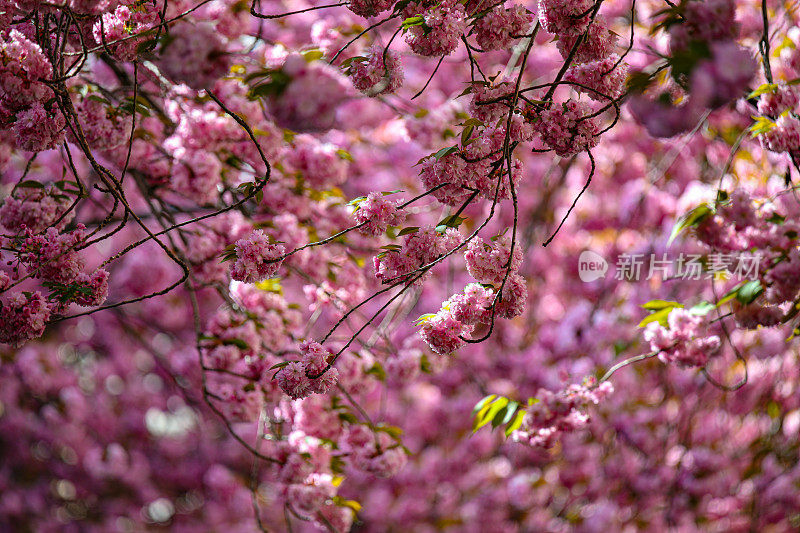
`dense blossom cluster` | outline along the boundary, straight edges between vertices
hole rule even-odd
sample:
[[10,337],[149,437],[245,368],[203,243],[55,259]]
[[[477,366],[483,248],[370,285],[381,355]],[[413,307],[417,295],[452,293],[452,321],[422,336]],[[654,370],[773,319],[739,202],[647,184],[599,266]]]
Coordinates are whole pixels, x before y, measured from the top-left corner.
[[[714,109],[728,104],[734,99],[742,96],[743,89],[756,73],[757,64],[751,51],[740,46],[735,40],[740,26],[734,19],[736,7],[734,0],[715,0],[711,2],[687,2],[668,11],[664,23],[668,30],[670,50],[676,63],[688,61],[691,67],[687,74],[685,67],[673,72],[672,78],[677,85],[667,89],[654,99],[641,95],[634,95],[630,109],[639,122],[643,123],[651,135],[658,137],[670,137],[694,128],[708,109]],[[679,102],[675,102],[673,88],[683,93]],[[696,50],[704,50],[700,55]]]
[[388,226],[399,226],[405,219],[405,212],[399,209],[397,202],[392,200],[382,193],[375,192],[371,192],[368,196],[358,203],[353,215],[356,222],[360,226],[359,231],[366,235],[371,235],[375,236],[385,232]]
[[646,340],[650,342],[650,346],[653,351],[658,352],[658,357],[666,363],[675,363],[682,367],[704,367],[708,361],[720,348],[720,338],[715,335],[708,335],[702,328],[702,318],[695,316],[683,309],[675,309],[669,315],[667,328],[657,323],[652,323],[648,325],[644,335]]
[[588,425],[589,417],[586,413],[585,408],[590,405],[597,405],[611,394],[615,390],[610,382],[604,382],[598,385],[593,377],[579,385],[573,384],[557,392],[546,390],[539,390],[527,408],[520,427],[512,433],[511,438],[516,441],[523,441],[537,447],[552,447],[561,433],[575,431]]
[[[481,283],[468,284],[463,293],[451,296],[437,313],[420,318],[420,336],[435,353],[447,354],[463,346],[465,339],[478,325],[493,323],[495,317],[509,319],[516,317],[523,313],[528,294],[524,278],[517,273],[522,263],[522,252],[518,246],[512,247],[511,237],[507,235],[500,235],[490,244],[477,237],[470,241],[464,255],[467,269],[471,276]],[[495,292],[499,292],[499,297],[495,297]]]
[[[800,421],[796,343],[800,296],[800,214],[793,188],[800,159],[798,12],[787,5],[739,0],[682,1],[562,0],[354,0],[350,2],[187,0],[0,0],[0,490],[0,530],[19,531],[296,531],[316,530],[679,531],[796,530],[800,471],[795,459]],[[679,273],[611,275],[587,279],[582,253],[589,249],[605,258],[677,255],[694,258],[702,279],[681,280]],[[470,430],[469,411],[486,395],[503,400]],[[723,262],[739,256],[755,259],[747,274]]]
[[263,281],[274,276],[280,267],[282,258],[285,252],[285,247],[280,244],[271,244],[269,237],[260,230],[255,230],[248,238],[237,241],[235,245],[236,260],[231,269],[231,278],[247,283],[255,283]]
[[383,283],[397,283],[403,281],[409,281],[420,283],[427,274],[433,263],[441,258],[446,254],[452,253],[461,243],[462,237],[458,230],[449,227],[441,233],[431,226],[426,226],[404,237],[404,246],[390,249],[374,257],[375,277]]
[[791,302],[793,307],[800,293],[800,279],[795,268],[800,262],[800,255],[797,248],[797,237],[800,226],[797,220],[781,214],[793,208],[782,202],[749,194],[743,190],[737,190],[723,203],[698,223],[695,233],[699,240],[716,253],[745,252],[752,254],[758,261],[749,274],[752,281],[758,284],[758,290],[744,301],[738,303],[735,316],[741,327],[752,329],[761,326],[771,327],[783,322],[785,313],[792,310],[778,307]]
[[463,34],[467,27],[466,13],[462,3],[452,0],[444,0],[438,3],[418,2],[411,2],[402,10],[408,17],[421,16],[421,23],[410,27],[407,33],[406,40],[411,50],[419,55],[435,57],[449,55],[456,49]]
[[535,127],[545,144],[560,156],[566,157],[594,147],[599,142],[598,135],[600,131],[600,121],[588,104],[574,100],[569,100],[538,113]]
[[399,56],[395,52],[377,47],[372,47],[361,61],[352,61],[351,74],[354,87],[369,96],[375,96],[381,94],[395,93],[403,85],[403,71]]
[[53,91],[42,82],[49,79],[53,73],[52,66],[39,45],[17,29],[11,29],[0,36],[0,116],[0,124],[5,128],[12,127],[18,148],[28,151],[36,151],[54,148],[63,140],[66,122],[61,112],[52,101]]
[[522,5],[518,4],[509,9],[499,6],[495,7],[479,18],[475,24],[475,37],[478,45],[485,50],[498,50],[505,49],[512,45],[515,39],[527,32],[533,17]]

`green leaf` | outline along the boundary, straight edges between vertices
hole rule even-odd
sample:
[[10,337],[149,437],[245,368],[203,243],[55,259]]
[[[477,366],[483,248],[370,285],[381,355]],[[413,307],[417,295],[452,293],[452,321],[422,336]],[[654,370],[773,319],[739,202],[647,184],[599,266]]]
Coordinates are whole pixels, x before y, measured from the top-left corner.
[[667,319],[671,311],[675,309],[675,307],[669,307],[654,312],[649,315],[642,320],[638,325],[639,328],[644,327],[649,324],[653,322],[657,322],[664,327],[668,327]]
[[770,217],[766,219],[766,221],[774,224],[779,225],[783,224],[785,221],[785,217],[777,213],[773,213]]
[[474,432],[492,421],[497,414],[508,405],[509,401],[506,397],[499,397],[492,402],[486,405],[478,414],[475,419],[473,427],[473,432]]
[[715,212],[713,208],[707,204],[701,204],[684,215],[680,217],[673,228],[667,244],[669,246],[676,237],[687,228],[697,225],[704,219]]
[[420,359],[420,371],[426,374],[432,373],[431,365],[429,360],[427,354],[423,353]]
[[332,500],[334,504],[340,507],[345,507],[350,509],[356,513],[362,509],[362,505],[358,502],[354,500],[347,500],[342,498],[336,495]]
[[367,60],[367,57],[363,56],[353,56],[342,61],[341,66],[341,67],[346,68],[351,66],[353,62],[362,62]]
[[498,396],[493,394],[484,397],[480,401],[476,403],[475,407],[473,408],[472,415],[473,417],[488,403],[494,400]]
[[507,426],[504,432],[507,438],[516,430],[520,427],[523,421],[525,414],[525,410],[520,410],[516,412],[516,413],[512,421]]
[[466,146],[473,132],[475,127],[472,125],[467,125],[462,131],[461,138],[461,142],[462,146]]
[[342,420],[348,422],[351,424],[357,424],[359,421],[357,417],[353,414],[349,412],[339,412],[338,417]]
[[736,294],[736,299],[740,302],[745,305],[752,303],[764,290],[761,282],[757,280],[745,282]]
[[752,124],[748,130],[751,134],[751,137],[755,137],[759,135],[765,134],[775,127],[776,127],[776,123],[769,118],[761,116],[762,117],[753,116],[752,118],[756,121]]
[[99,102],[109,106],[111,105],[111,102],[107,99],[99,95],[95,94],[89,94],[91,95],[87,95],[86,99]]
[[422,26],[425,22],[425,18],[419,14],[415,16],[409,17],[404,20],[401,25],[402,29],[407,29],[414,26]]
[[126,98],[119,107],[119,109],[131,115],[137,113],[145,117],[151,116],[150,107],[149,102],[144,98],[137,96],[136,101],[131,97]]
[[346,150],[342,149],[337,149],[336,153],[338,157],[344,160],[351,161],[351,162],[354,160],[352,155]]
[[627,77],[626,86],[629,92],[636,93],[642,93],[650,84],[653,79],[653,74],[643,71],[633,72]]
[[402,428],[396,426],[388,425],[382,423],[378,423],[375,427],[376,432],[377,431],[386,433],[396,440],[399,441],[403,433]]
[[440,227],[449,228],[457,228],[467,219],[456,215],[451,215],[446,217],[437,224],[436,229],[438,232]]
[[270,71],[268,74],[269,81],[256,85],[250,89],[249,96],[251,99],[280,96],[292,80],[287,74],[286,74],[281,71]]
[[769,83],[765,83],[760,86],[750,93],[747,97],[748,99],[755,98],[764,94],[777,92],[778,88],[778,84]]
[[736,298],[738,291],[744,283],[738,284],[732,289],[723,296],[716,304],[717,307],[720,307],[726,303]]
[[43,184],[37,181],[31,180],[27,180],[21,182],[16,185],[16,188],[24,188],[41,189],[45,188]]
[[689,309],[689,313],[695,316],[704,316],[708,314],[712,310],[717,308],[717,306],[707,301],[703,301]]
[[402,236],[410,234],[415,233],[420,229],[419,227],[415,227],[411,226],[413,227],[408,227],[404,228],[397,233],[397,237]]
[[317,60],[321,59],[324,55],[322,51],[318,49],[312,49],[301,53],[306,61],[306,62],[310,63]]
[[515,401],[511,401],[506,408],[505,416],[503,418],[501,422],[502,425],[508,424],[511,421],[519,406],[519,403]]
[[223,341],[223,344],[229,345],[233,345],[243,350],[244,350],[248,349],[248,345],[244,340],[236,338],[232,339],[227,339]]
[[360,196],[350,201],[347,205],[356,206],[367,199],[367,197],[365,196]]
[[417,318],[415,322],[415,326],[419,326],[430,319],[436,315],[432,313],[426,313],[428,314],[424,314]]
[[282,368],[290,364],[290,361],[282,361],[284,362],[276,363],[277,364],[271,366],[268,370],[270,370]]
[[447,147],[440,150],[433,154],[433,157],[437,159],[437,160],[442,158],[453,153],[459,152],[458,146],[453,146]]
[[383,367],[380,363],[376,361],[369,369],[364,372],[367,374],[375,375],[382,383],[386,380],[386,373]]
[[681,308],[685,306],[677,302],[672,301],[668,301],[656,299],[657,300],[652,300],[642,305],[643,308],[652,311],[657,311],[662,309],[669,308],[679,307]]
[[505,418],[508,411],[509,406],[507,405],[500,409],[495,415],[491,421],[492,430],[500,426]]

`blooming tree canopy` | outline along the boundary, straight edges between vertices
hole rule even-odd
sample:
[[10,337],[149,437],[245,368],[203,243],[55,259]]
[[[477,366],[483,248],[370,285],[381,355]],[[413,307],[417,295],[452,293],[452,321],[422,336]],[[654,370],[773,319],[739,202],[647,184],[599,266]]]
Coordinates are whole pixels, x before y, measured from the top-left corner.
[[800,241],[800,13],[795,3],[770,0],[343,0],[0,0],[0,531],[637,531],[792,531],[800,529]]

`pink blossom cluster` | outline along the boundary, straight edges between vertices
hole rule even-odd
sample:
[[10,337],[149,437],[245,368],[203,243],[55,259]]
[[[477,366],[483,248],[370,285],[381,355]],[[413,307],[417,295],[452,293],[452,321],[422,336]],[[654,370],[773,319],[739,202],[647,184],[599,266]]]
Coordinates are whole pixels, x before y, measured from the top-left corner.
[[558,35],[579,35],[586,29],[590,22],[590,16],[594,3],[590,0],[539,0],[538,7],[539,20],[542,26],[547,32]]
[[584,92],[591,98],[597,100],[617,99],[625,92],[628,69],[627,64],[621,60],[619,56],[612,54],[600,60],[574,65],[565,73],[564,80],[578,84],[574,88],[579,92]]
[[[104,2],[94,6],[95,10],[104,11],[97,19],[92,28],[93,40],[120,60],[131,60],[136,58],[139,46],[147,40],[145,31],[150,28],[159,21],[159,12],[161,8],[156,1],[140,2],[134,2],[127,0],[114,7],[111,2]],[[113,10],[105,10],[113,6]]]
[[435,189],[433,196],[441,203],[452,206],[457,206],[463,203],[471,194],[467,187],[464,179],[469,165],[460,154],[452,153],[439,158],[432,156],[425,159],[422,164],[419,176],[423,186],[427,189]]
[[329,360],[331,353],[319,343],[312,341],[305,341],[300,344],[299,348],[302,360],[289,363],[277,372],[276,379],[282,391],[293,399],[304,398],[310,394],[324,394],[337,384],[339,377],[339,371],[335,368],[329,367]]
[[280,268],[285,251],[285,247],[280,244],[271,244],[269,237],[260,230],[255,230],[246,238],[241,239],[235,242],[236,260],[231,269],[231,278],[247,283],[258,283],[274,276]]
[[354,13],[363,17],[373,17],[378,14],[389,9],[394,4],[396,0],[351,0],[346,6]]
[[67,283],[73,280],[85,268],[85,260],[76,248],[85,241],[85,228],[79,225],[77,229],[69,232],[61,233],[54,227],[48,228],[44,233],[36,235],[28,230],[19,248],[19,258],[25,264],[31,276],[48,281]]
[[43,333],[51,312],[50,305],[39,291],[32,293],[14,293],[4,302],[0,302],[0,343],[7,343],[17,346],[23,344],[28,340],[40,337]]
[[[419,177],[423,185],[429,189],[434,189],[433,196],[441,203],[458,207],[475,193],[479,193],[483,197],[492,201],[511,197],[511,181],[516,186],[522,177],[522,163],[517,159],[513,159],[511,165],[511,176],[509,180],[507,160],[501,156],[506,137],[504,127],[477,127],[476,135],[459,151],[454,151],[443,156],[432,155],[423,159]],[[511,136],[528,139],[526,125],[512,121]]]
[[336,111],[341,104],[352,97],[352,85],[338,70],[322,61],[307,62],[301,54],[292,54],[286,58],[281,70],[291,80],[274,101],[271,109],[276,122],[281,126],[297,131],[322,131],[330,129],[336,120]]
[[169,37],[161,46],[158,64],[161,71],[168,77],[175,81],[197,89],[212,87],[217,80],[228,72],[231,63],[230,56],[225,47],[225,43],[214,27],[206,24],[189,24],[183,23],[170,28]]
[[757,271],[757,280],[764,290],[763,296],[736,311],[737,320],[752,327],[759,325],[770,327],[778,324],[783,314],[779,307],[773,306],[795,301],[800,290],[800,278],[797,274],[797,267],[800,263],[800,255],[796,248],[796,238],[800,225],[794,217],[785,217],[780,211],[786,212],[787,207],[769,198],[754,198],[747,190],[738,190],[731,194],[729,200],[718,206],[714,213],[703,218],[695,228],[695,236],[710,249],[718,253],[745,252],[753,254],[760,258]]
[[731,0],[712,0],[702,2],[694,1],[686,2],[680,6],[680,18],[674,23],[669,25],[668,30],[670,38],[670,48],[673,52],[685,50],[693,43],[706,43],[710,42],[732,40],[737,37],[739,26],[736,20],[736,4]]
[[[82,132],[86,142],[90,147],[99,150],[109,150],[123,145],[130,137],[131,118],[120,112],[89,96],[83,99],[75,106]],[[69,132],[68,137],[72,140],[74,136]]]
[[366,198],[358,203],[353,214],[356,224],[362,225],[358,231],[364,235],[368,235],[376,236],[385,232],[388,226],[398,226],[405,221],[406,215],[403,210],[398,209],[399,202],[391,200],[388,196],[378,192],[370,192]]
[[570,99],[565,102],[555,104],[548,108],[536,113],[537,119],[534,123],[534,127],[547,147],[551,149],[559,156],[567,157],[594,147],[599,143],[600,120],[586,103]]
[[526,10],[524,6],[516,4],[511,8],[507,9],[501,4],[479,18],[474,25],[474,32],[478,46],[485,50],[500,50],[510,48],[515,40],[527,32],[533,18],[532,14]]
[[456,319],[453,313],[447,309],[443,309],[429,317],[422,317],[419,334],[422,339],[435,353],[443,355],[449,354],[464,346],[465,342],[463,338],[472,332],[473,327]]
[[[420,283],[430,270],[429,265],[454,249],[461,244],[462,237],[456,228],[448,228],[442,233],[438,232],[433,226],[425,226],[405,236],[403,246],[398,249],[391,249],[374,257],[373,261],[376,278],[384,284],[394,284],[402,281]],[[427,271],[420,271],[422,267],[427,267]]]
[[521,266],[523,254],[520,243],[516,241],[512,252],[512,236],[506,233],[488,242],[479,237],[470,241],[464,254],[467,269],[470,275],[481,283],[499,286],[508,273],[516,273]]
[[436,57],[450,55],[457,47],[460,39],[467,28],[466,14],[463,5],[455,0],[445,0],[428,6],[426,2],[411,2],[404,8],[403,13],[408,17],[421,16],[424,20],[422,24],[409,27],[406,33],[406,42],[412,51],[422,56],[431,56]]
[[42,51],[41,47],[17,29],[13,29],[0,36],[0,125],[5,129],[11,126],[18,149],[35,152],[53,148],[63,140],[66,121],[53,100],[53,91],[42,82],[49,79],[52,74],[52,66]]
[[73,230],[62,234],[54,227],[49,227],[44,233],[34,234],[27,229],[16,250],[19,261],[25,265],[28,275],[46,283],[51,290],[52,310],[60,312],[71,302],[84,306],[92,306],[101,305],[107,297],[109,272],[101,268],[88,275],[84,270],[86,263],[80,249],[85,240],[85,227],[80,224]]
[[493,290],[478,283],[470,283],[465,288],[463,292],[455,294],[445,301],[442,307],[456,320],[467,326],[474,326],[483,323],[488,323],[491,318],[491,307],[494,302],[494,294]]
[[[443,354],[451,353],[464,345],[466,336],[472,333],[476,325],[492,323],[494,317],[510,319],[522,314],[528,294],[524,278],[517,273],[522,261],[522,253],[518,244],[511,254],[511,240],[509,236],[503,235],[490,245],[479,238],[475,238],[469,242],[465,256],[468,272],[481,283],[472,283],[466,286],[463,293],[458,293],[450,297],[436,314],[420,317],[420,336],[435,353]],[[486,286],[493,286],[497,289],[502,288],[499,298],[495,298],[495,291]]]
[[800,90],[794,85],[790,85],[784,82],[778,82],[773,89],[761,95],[758,100],[758,110],[762,115],[774,117],[778,117],[785,111],[794,111],[800,101]]
[[564,433],[573,432],[586,426],[589,421],[589,415],[585,412],[588,406],[597,405],[613,393],[614,389],[613,385],[608,381],[598,384],[594,378],[587,378],[581,385],[573,384],[562,390],[555,392],[541,388],[525,410],[525,414],[521,426],[511,434],[511,438],[518,442],[527,442],[530,446],[548,448],[553,446],[558,438]]
[[17,140],[17,146],[22,150],[33,152],[52,149],[63,141],[66,122],[61,112],[52,107],[48,110],[42,102],[35,102],[28,108],[18,112],[13,127],[13,131]]
[[375,433],[364,425],[349,425],[343,433],[342,440],[342,446],[344,451],[349,454],[352,460],[359,468],[376,476],[384,478],[392,477],[400,471],[407,461],[406,454],[402,448],[397,445],[387,433],[383,432]]
[[368,96],[376,96],[380,94],[389,94],[394,93],[402,86],[404,77],[400,58],[395,52],[375,46],[372,46],[362,60],[355,59],[351,64],[350,71],[354,87]]
[[[607,20],[602,15],[598,15],[593,22],[585,31],[585,36],[572,56],[574,63],[589,63],[602,60],[614,53],[617,43],[618,37],[609,27]],[[565,33],[558,36],[557,47],[563,58],[569,57],[582,33]]]
[[6,197],[0,208],[0,223],[8,232],[19,233],[26,229],[34,233],[38,233],[55,224],[56,229],[61,230],[74,218],[74,211],[67,211],[70,204],[69,198],[59,194],[56,189],[34,188],[17,188],[12,195]]
[[706,365],[710,358],[720,350],[720,338],[716,335],[710,335],[703,327],[703,317],[693,315],[686,309],[674,309],[668,314],[668,328],[656,322],[648,324],[644,333],[644,337],[650,344],[651,350],[658,353],[658,358],[665,363],[674,363],[681,367],[702,367]]
[[[798,359],[778,325],[790,316],[800,288],[797,201],[783,180],[793,176],[792,154],[769,154],[746,134],[754,100],[722,105],[770,81],[765,62],[748,78],[765,27],[760,10],[741,2],[679,2],[663,8],[644,2],[542,0],[538,15],[556,35],[537,34],[528,48],[514,46],[530,18],[521,8],[489,0],[415,4],[362,0],[339,6],[318,2],[161,1],[0,0],[0,40],[17,30],[55,70],[40,78],[8,73],[25,53],[0,57],[0,176],[2,261],[47,271],[34,249],[72,234],[80,221],[92,237],[64,248],[65,267],[47,276],[76,275],[67,285],[0,270],[2,338],[26,346],[0,347],[0,531],[173,531],[395,530],[602,531],[795,530],[800,470],[786,453],[799,445]],[[736,394],[719,391],[742,374],[727,344],[703,374],[659,367],[655,357],[614,368],[613,385],[626,393],[606,396],[610,385],[590,381],[561,390],[568,376],[601,371],[642,348],[635,326],[639,300],[713,301],[712,283],[581,281],[576,259],[588,245],[608,258],[621,252],[661,252],[669,229],[686,206],[710,198],[724,168],[724,180],[757,187],[719,196],[694,231],[705,251],[762,251],[757,299],[746,305],[734,299],[720,320],[755,330],[732,336],[747,364],[747,383]],[[624,59],[659,82],[674,66],[666,100],[633,101],[619,116],[607,101],[565,120],[560,110],[541,123],[538,111],[559,106],[576,87],[556,81],[568,56],[586,83],[618,91],[622,78],[590,65],[611,64],[632,38]],[[537,398],[515,436],[532,446],[502,445],[502,431],[470,433],[469,409],[485,394]],[[768,9],[773,80],[793,80],[798,74],[791,44],[799,13],[777,2]],[[378,92],[386,75],[381,43],[395,43],[387,58],[406,54],[400,33],[421,49],[451,54],[403,57],[406,85],[381,98],[354,98],[354,85]],[[64,107],[65,129],[34,114],[18,126],[38,146],[54,145],[60,130],[81,127],[89,147],[67,134],[66,143],[32,155],[19,149],[13,124],[37,103],[48,113]],[[288,275],[260,283],[231,282],[226,263],[240,239],[251,256],[241,274],[258,278],[284,255]],[[61,300],[95,306],[107,290],[116,296],[111,310],[80,310],[68,320]],[[439,259],[467,239],[464,246],[412,287],[413,270]],[[406,215],[415,220],[396,243],[386,245],[385,228],[401,224]],[[400,189],[413,199],[403,208],[372,191]],[[540,246],[581,191],[568,219],[547,248]],[[789,93],[770,101],[765,92],[762,114],[794,102]],[[300,248],[353,227],[354,216],[365,232],[348,232],[324,245]],[[581,152],[591,146],[593,157],[555,158],[552,149]],[[674,253],[697,252],[697,241],[673,242]],[[374,279],[364,261],[383,247]],[[408,316],[441,307],[421,320],[419,336]],[[651,139],[645,132],[686,133],[681,139]],[[354,212],[343,198],[370,194]],[[240,203],[248,190],[264,180],[262,192]],[[681,50],[681,34],[704,43]],[[76,197],[72,180],[79,180],[88,197]],[[605,405],[587,422],[589,407],[602,400]],[[597,128],[575,141],[586,120]],[[20,248],[29,237],[32,247],[20,264]],[[345,59],[357,57],[348,75],[342,76]],[[270,241],[256,239],[254,227],[269,233]],[[297,339],[324,337],[325,346]],[[399,274],[397,287],[380,286]],[[421,157],[422,177],[412,176]]]
[[800,120],[794,114],[785,112],[776,119],[773,127],[766,132],[761,137],[765,146],[771,151],[779,153],[800,150]]
[[469,109],[472,116],[480,120],[488,125],[493,125],[503,118],[508,116],[510,105],[509,99],[513,93],[514,87],[511,82],[499,82],[491,85],[483,83],[477,83],[472,86],[472,98]]
[[340,185],[347,179],[348,167],[348,162],[341,154],[342,149],[330,143],[323,143],[308,134],[301,134],[294,138],[292,149],[285,154],[286,167],[288,172],[296,173],[312,188],[318,190],[326,190]]

